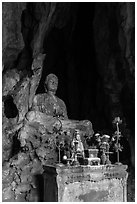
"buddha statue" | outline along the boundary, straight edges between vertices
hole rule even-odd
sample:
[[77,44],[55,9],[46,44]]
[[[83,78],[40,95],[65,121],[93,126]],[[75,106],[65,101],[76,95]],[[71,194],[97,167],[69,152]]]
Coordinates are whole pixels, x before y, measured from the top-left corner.
[[37,94],[34,98],[32,105],[32,109],[30,110],[37,111],[41,112],[48,116],[58,117],[62,119],[66,119],[68,118],[67,114],[67,110],[64,102],[55,95],[57,90],[58,84],[58,80],[57,76],[53,74],[49,74],[46,78],[44,86],[45,88],[45,93],[41,94]]

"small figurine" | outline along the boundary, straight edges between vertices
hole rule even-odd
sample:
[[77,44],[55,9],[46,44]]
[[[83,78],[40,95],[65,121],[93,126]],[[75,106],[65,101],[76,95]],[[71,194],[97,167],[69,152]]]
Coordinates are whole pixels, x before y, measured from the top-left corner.
[[80,162],[78,162],[78,158],[80,157],[84,158],[84,149],[82,141],[81,142],[80,131],[77,129],[76,129],[74,134],[74,138],[73,138],[71,146],[72,146],[72,158],[71,156],[73,163],[74,161],[75,166],[76,165]]
[[99,133],[96,133],[95,136],[96,141],[98,142],[98,146],[101,154],[100,158],[101,156],[101,164],[106,165],[104,164],[109,164],[111,163],[109,159],[109,154],[110,154],[109,150],[110,146],[109,144],[110,136],[105,134],[101,136]]

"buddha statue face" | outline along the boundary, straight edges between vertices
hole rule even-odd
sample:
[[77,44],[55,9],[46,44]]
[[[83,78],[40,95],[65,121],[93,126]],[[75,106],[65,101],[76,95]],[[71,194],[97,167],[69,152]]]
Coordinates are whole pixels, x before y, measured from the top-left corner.
[[58,80],[57,76],[53,74],[49,74],[46,79],[45,84],[48,92],[49,91],[56,92],[56,91],[58,87]]

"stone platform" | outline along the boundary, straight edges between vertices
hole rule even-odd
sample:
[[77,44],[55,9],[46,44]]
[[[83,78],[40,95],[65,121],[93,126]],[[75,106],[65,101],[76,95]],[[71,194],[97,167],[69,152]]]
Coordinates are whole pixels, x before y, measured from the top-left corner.
[[125,165],[114,165],[86,166],[69,166],[71,167],[57,165],[56,172],[57,170],[57,174],[58,196],[58,202],[126,202],[127,200],[127,180],[128,174],[126,170],[127,170],[127,166]]

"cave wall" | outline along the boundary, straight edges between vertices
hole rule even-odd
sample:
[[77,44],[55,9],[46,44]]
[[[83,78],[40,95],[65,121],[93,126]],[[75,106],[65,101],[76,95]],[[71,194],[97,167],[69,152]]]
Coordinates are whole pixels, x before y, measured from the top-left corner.
[[[135,45],[134,36],[134,30],[135,26],[134,21],[134,4],[128,3],[122,3],[118,4],[116,3],[105,4],[96,4],[96,13],[94,21],[95,45],[98,71],[103,80],[103,86],[105,93],[108,97],[109,105],[112,107],[108,108],[112,111],[111,116],[118,114],[122,116],[123,109],[125,106],[122,100],[122,93],[124,88],[126,87],[130,90],[132,97],[132,106],[133,108],[134,94],[134,69],[135,71],[134,62],[134,43]],[[125,95],[126,98],[126,92]]]
[[98,96],[98,101],[102,101],[104,109],[104,113],[109,123],[113,120],[114,117],[118,116],[122,117],[123,121],[123,128],[122,130],[129,143],[132,156],[131,157],[132,163],[135,163],[134,153],[135,151],[135,138],[134,134],[135,120],[135,53],[134,55],[135,47],[135,36],[134,38],[135,30],[134,3],[97,3],[95,9],[95,16],[93,24],[94,30],[94,35],[97,65],[98,72],[101,77],[104,95],[103,99],[99,93]]
[[6,3],[2,3],[2,51],[3,63],[2,61],[3,67],[4,69],[8,69],[15,66],[15,64],[14,63],[18,56],[20,52],[24,46],[23,38],[21,32],[21,15],[26,5],[26,3],[19,2],[14,3],[12,2],[8,2]]

